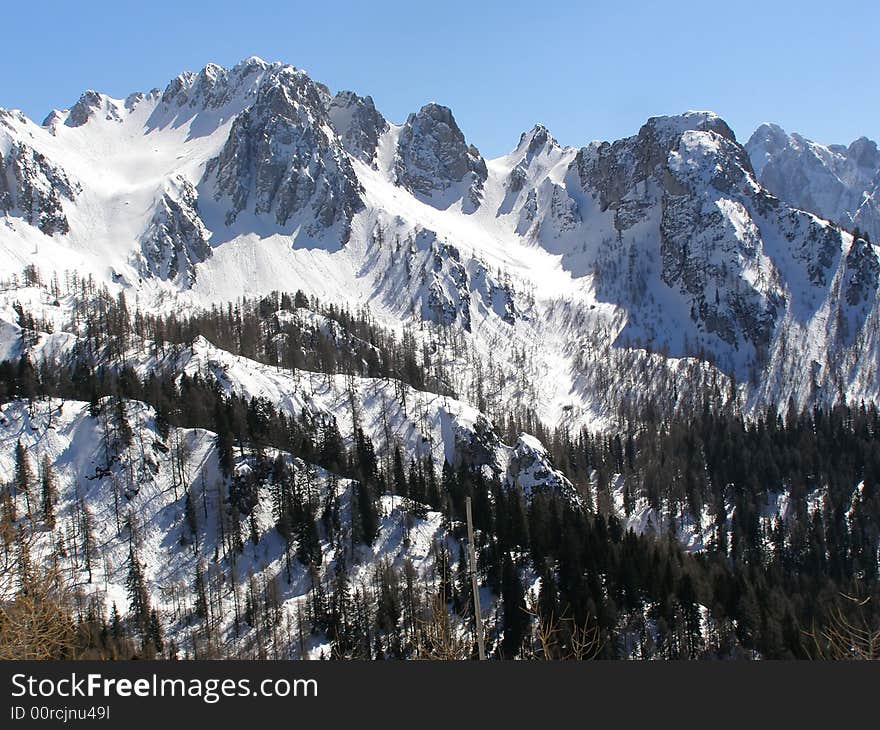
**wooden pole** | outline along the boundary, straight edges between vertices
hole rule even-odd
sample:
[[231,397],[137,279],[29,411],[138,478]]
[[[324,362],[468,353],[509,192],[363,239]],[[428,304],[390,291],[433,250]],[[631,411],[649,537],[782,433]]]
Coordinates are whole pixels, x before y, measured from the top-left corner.
[[476,630],[479,655],[479,660],[485,660],[485,651],[481,611],[479,589],[476,567],[476,559],[474,547],[474,538],[471,507],[471,497],[466,497],[466,516],[468,535],[468,563],[469,571],[471,576]]

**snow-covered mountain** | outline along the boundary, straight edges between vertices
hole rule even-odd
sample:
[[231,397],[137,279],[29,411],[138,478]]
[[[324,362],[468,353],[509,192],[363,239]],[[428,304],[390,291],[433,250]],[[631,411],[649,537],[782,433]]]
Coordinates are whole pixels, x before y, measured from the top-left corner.
[[[603,424],[623,402],[637,401],[649,391],[672,403],[705,386],[705,367],[716,381],[735,379],[747,409],[792,399],[798,404],[878,397],[878,248],[818,216],[845,224],[843,209],[867,232],[873,227],[869,204],[857,205],[816,175],[802,191],[809,200],[788,194],[800,184],[785,172],[808,152],[851,191],[876,168],[876,147],[862,140],[843,153],[762,127],[744,149],[724,121],[708,111],[650,119],[632,138],[564,148],[540,125],[524,134],[510,154],[488,161],[466,139],[449,108],[430,102],[399,125],[384,119],[369,97],[332,92],[291,66],[249,58],[229,70],[210,64],[197,73],[182,73],[166,87],[116,100],[90,90],[69,110],[52,112],[41,126],[11,110],[0,115],[1,275],[8,280],[33,264],[47,280],[74,268],[129,293],[141,308],[207,307],[246,294],[299,290],[354,307],[367,305],[382,324],[395,329],[414,322],[435,346],[452,327],[474,353],[492,356],[500,371],[495,398],[534,409],[545,423]],[[632,372],[654,367],[653,384],[635,382]],[[523,388],[523,369],[532,382]]]
[[764,123],[753,134],[746,144],[758,181],[772,193],[787,203],[812,212],[837,223],[848,230],[858,229],[875,241],[880,237],[880,153],[875,142],[862,136],[848,146],[819,144],[796,133],[789,134],[777,125]]
[[[453,469],[479,480],[473,498],[511,517],[504,539],[518,556],[517,578],[536,594],[552,569],[539,558],[528,568],[525,533],[594,508],[638,532],[675,533],[690,551],[725,542],[741,506],[721,483],[718,505],[696,499],[697,472],[687,475],[690,504],[659,497],[681,474],[644,475],[643,493],[633,494],[631,444],[606,447],[620,457],[606,470],[587,441],[579,443],[579,482],[549,455],[565,453],[553,428],[588,429],[610,442],[648,411],[653,419],[737,405],[743,413],[880,399],[880,253],[877,246],[877,150],[865,139],[843,148],[826,148],[763,126],[744,148],[724,120],[706,111],[651,118],[629,138],[566,148],[541,124],[524,133],[509,154],[487,160],[467,139],[450,109],[431,101],[398,124],[384,118],[369,96],[332,91],[292,66],[250,58],[228,70],[213,64],[121,101],[93,91],[38,124],[15,111],[0,110],[0,383],[11,383],[0,417],[0,474],[18,473],[23,447],[43,474],[53,469],[58,494],[52,519],[32,513],[31,494],[12,491],[0,512],[32,525],[36,550],[52,555],[64,531],[64,565],[85,593],[123,606],[136,551],[150,598],[170,636],[182,642],[223,637],[227,654],[282,645],[282,656],[315,655],[341,643],[315,616],[323,589],[347,580],[375,599],[388,565],[429,594],[445,593],[462,532]],[[187,338],[143,335],[150,314],[163,313],[163,329],[198,313],[208,334],[225,312],[240,330],[247,305],[259,311],[257,330],[226,341],[266,338],[261,360],[217,346],[202,330]],[[501,595],[511,587],[489,534],[478,526],[482,565],[498,564],[485,594],[487,626],[504,623]],[[429,464],[448,465],[448,494],[405,498],[389,482],[407,469],[416,485]],[[78,392],[75,400],[33,399],[26,389],[31,365],[59,392]],[[302,612],[313,611],[310,643],[278,640],[281,614],[303,626]],[[379,522],[371,540],[354,535],[371,478]],[[157,403],[183,410],[191,391],[214,400],[213,411],[170,420]],[[264,605],[283,606],[273,621],[240,620],[242,595],[252,611],[261,590]],[[789,485],[772,483],[759,516],[768,530]],[[272,446],[241,436],[260,432],[270,408],[282,419]],[[396,367],[380,368],[388,342],[402,343]],[[376,446],[382,474],[357,474]],[[195,584],[203,564],[210,602],[207,610]],[[313,534],[284,535],[291,514]],[[221,431],[238,413],[236,449]],[[121,383],[97,393],[110,371]],[[305,448],[290,433],[311,428]],[[315,553],[290,560],[292,546]],[[542,499],[559,498],[542,518]],[[315,452],[329,443],[338,460]],[[303,346],[290,354],[285,337]]]

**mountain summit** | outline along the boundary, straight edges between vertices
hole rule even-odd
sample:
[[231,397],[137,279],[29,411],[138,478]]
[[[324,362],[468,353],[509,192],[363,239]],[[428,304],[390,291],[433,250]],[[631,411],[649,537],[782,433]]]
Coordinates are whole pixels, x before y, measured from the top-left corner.
[[[880,537],[880,256],[876,247],[877,146],[863,138],[846,147],[825,147],[765,124],[744,147],[724,120],[708,110],[650,118],[632,136],[575,147],[560,145],[539,123],[509,153],[487,160],[459,126],[451,108],[430,101],[398,123],[384,118],[369,95],[331,91],[302,70],[252,57],[229,69],[214,64],[178,75],[163,89],[114,98],[89,90],[70,109],[51,112],[42,125],[0,109],[0,647],[21,647],[33,601],[55,592],[59,578],[70,581],[72,605],[46,615],[71,624],[60,655],[119,657],[470,658],[477,652],[469,619],[475,589],[482,601],[487,650],[493,657],[770,658],[811,655],[805,642],[836,598],[861,583],[876,590]],[[31,593],[38,579],[54,589]]]
[[[368,96],[331,90],[292,66],[250,58],[227,70],[215,64],[177,76],[166,87],[119,100],[88,90],[70,110],[52,112],[41,126],[12,111],[0,111],[0,247],[6,279],[33,265],[47,277],[75,269],[132,294],[149,307],[204,307],[245,295],[296,289],[347,305],[367,305],[391,328],[415,321],[460,331],[478,352],[501,348],[503,361],[521,346],[534,353],[528,367],[557,374],[537,384],[528,402],[547,421],[601,422],[622,402],[681,380],[675,373],[702,361],[722,378],[736,383],[749,409],[792,399],[799,404],[877,398],[878,267],[876,191],[879,155],[875,144],[864,138],[847,147],[825,147],[764,124],[743,148],[722,118],[705,111],[649,119],[633,137],[576,148],[560,146],[541,124],[524,134],[510,154],[487,161],[460,129],[450,108],[431,101],[399,124],[385,119]],[[598,371],[608,354],[621,361],[656,360],[664,375],[646,387],[629,383],[610,393]],[[674,386],[697,393],[703,377]],[[500,386],[503,397],[513,397],[512,380]]]

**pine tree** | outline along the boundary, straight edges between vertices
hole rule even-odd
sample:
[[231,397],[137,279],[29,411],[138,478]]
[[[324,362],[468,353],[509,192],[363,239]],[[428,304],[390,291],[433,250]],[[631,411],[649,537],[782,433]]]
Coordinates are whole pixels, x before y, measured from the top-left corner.
[[194,584],[195,600],[195,609],[196,615],[204,621],[206,633],[210,638],[209,606],[208,603],[207,589],[204,572],[204,567],[200,559],[196,566],[196,572]]
[[88,580],[91,584],[93,577],[93,561],[97,554],[97,547],[94,540],[94,519],[88,506],[83,498],[80,498],[78,504],[80,520],[80,533],[82,537],[81,552],[83,559],[85,568],[88,574]]
[[198,529],[197,514],[191,488],[187,488],[185,496],[184,515],[185,520],[189,534],[195,542],[195,548],[198,549]]
[[129,607],[136,623],[140,628],[144,639],[149,639],[150,604],[142,567],[132,547],[130,548],[129,557],[129,567],[126,579],[126,586],[129,602]]
[[360,538],[366,545],[372,545],[378,531],[379,522],[377,505],[375,500],[368,485],[356,482],[353,486],[357,502],[358,512],[360,523]]
[[317,526],[310,508],[307,504],[303,509],[303,513],[297,526],[298,545],[297,552],[297,557],[304,566],[321,566],[322,554]]
[[20,439],[16,443],[14,473],[13,482],[16,493],[25,495],[28,515],[31,515],[30,491],[33,476],[29,458],[25,449]]
[[404,469],[400,448],[399,446],[395,446],[393,457],[392,476],[393,492],[397,495],[404,498],[409,497],[409,488],[408,483]]
[[50,530],[54,529],[56,520],[54,504],[57,498],[57,490],[56,479],[49,455],[45,455],[42,462],[41,471],[42,512],[45,525]]
[[504,557],[502,569],[502,589],[501,593],[503,604],[503,622],[504,632],[502,642],[502,649],[505,657],[512,658],[519,652],[524,638],[527,625],[527,614],[523,587],[518,572],[508,552]]
[[156,609],[154,607],[149,614],[148,639],[146,643],[150,650],[160,653],[164,650],[163,634],[160,620]]

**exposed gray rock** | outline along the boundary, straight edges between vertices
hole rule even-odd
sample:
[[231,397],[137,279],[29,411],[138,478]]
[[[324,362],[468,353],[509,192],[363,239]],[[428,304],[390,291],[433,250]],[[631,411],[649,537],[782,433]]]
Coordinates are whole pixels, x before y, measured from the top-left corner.
[[514,289],[508,280],[500,281],[492,274],[483,262],[474,260],[471,266],[470,287],[482,300],[483,304],[487,310],[492,311],[504,321],[510,324],[514,324],[519,313],[516,306]]
[[463,185],[462,194],[467,197],[473,209],[479,205],[482,188],[488,174],[485,162],[474,145],[468,145],[449,108],[433,103],[423,106],[418,113],[410,115],[400,133],[395,161],[395,174],[397,183],[414,193],[430,198],[434,194],[448,189],[458,183]]
[[864,303],[870,303],[876,295],[880,278],[880,264],[877,249],[862,238],[854,239],[846,258],[846,276],[844,288],[844,297],[847,304],[854,307]]
[[[751,160],[726,123],[712,113],[689,113],[678,117],[649,119],[636,136],[610,143],[593,144],[580,150],[570,166],[569,184],[577,184],[596,202],[601,213],[610,213],[617,236],[598,247],[596,267],[604,273],[595,283],[602,297],[625,306],[638,336],[651,336],[651,331],[674,332],[682,323],[660,320],[669,314],[642,311],[643,295],[656,289],[652,276],[681,296],[698,331],[718,338],[723,345],[708,345],[719,353],[736,351],[747,345],[757,361],[765,357],[790,301],[778,281],[793,277],[809,281],[818,293],[797,291],[803,308],[810,307],[830,281],[842,247],[840,231],[801,211],[786,207],[757,183]],[[554,191],[554,216],[565,191]],[[773,231],[768,250],[763,230]],[[789,259],[802,268],[800,275],[789,265]],[[566,218],[554,230],[565,231]]]
[[13,208],[12,199],[8,184],[6,180],[5,167],[4,161],[2,153],[0,153],[0,208],[5,214]]
[[371,97],[361,97],[350,91],[341,91],[329,103],[328,113],[332,126],[342,141],[344,147],[350,154],[368,164],[373,165],[380,136],[389,128],[387,121],[376,109]]
[[509,487],[519,489],[528,499],[540,492],[555,492],[577,504],[581,501],[570,481],[560,472],[554,468],[546,450],[539,440],[527,434],[521,434],[514,445],[508,465],[505,481]]
[[484,415],[480,414],[475,421],[471,430],[459,427],[455,435],[455,456],[453,466],[457,468],[463,465],[472,469],[478,469],[482,467],[488,467],[497,474],[501,471],[498,461],[498,452],[501,442],[492,425]]
[[12,145],[5,160],[0,155],[0,178],[4,179],[0,187],[0,208],[5,213],[17,214],[47,235],[66,234],[70,229],[69,222],[63,210],[62,197],[73,201],[79,191],[79,186],[71,182],[63,170],[49,161],[43,154],[20,141]]
[[[161,103],[166,107],[188,109],[194,112],[219,109],[237,100],[248,105],[252,102],[263,82],[286,70],[296,71],[293,67],[277,63],[270,64],[257,57],[249,57],[229,70],[213,63],[209,63],[198,73],[184,72],[170,82],[161,96]],[[322,85],[315,84],[316,89]]]
[[527,180],[527,175],[522,165],[518,165],[513,168],[508,176],[506,183],[506,188],[508,192],[516,193],[522,190]]
[[448,326],[457,322],[467,331],[471,331],[470,284],[466,267],[462,262],[459,250],[454,246],[434,240],[432,244],[433,270],[427,289],[426,318]]
[[855,140],[847,147],[840,145],[821,145],[796,133],[788,134],[777,125],[763,124],[753,133],[746,146],[759,180],[764,187],[790,205],[812,212],[849,230],[858,229],[868,234],[873,241],[880,240],[880,153],[875,142],[864,137]]
[[520,209],[518,221],[516,229],[517,234],[524,236],[531,230],[537,215],[537,196],[535,190],[533,189],[528,191],[525,202]]
[[525,146],[523,157],[511,171],[506,182],[507,194],[520,192],[524,186],[529,177],[528,171],[535,157],[548,149],[558,148],[558,144],[543,125],[538,124],[530,131],[522,134],[517,147],[517,152]]
[[247,210],[259,216],[270,215],[279,226],[285,226],[294,215],[309,209],[316,226],[325,229],[339,223],[343,240],[347,240],[352,216],[363,207],[360,184],[344,150],[336,138],[328,135],[325,128],[329,126],[324,92],[302,72],[290,67],[271,67],[257,88],[253,104],[236,118],[226,142],[219,155],[207,164],[203,184],[212,190],[215,200],[228,200],[227,224],[231,224],[242,211]]
[[104,105],[101,96],[97,91],[89,90],[82,94],[80,98],[69,111],[65,123],[68,127],[78,127],[84,124]]
[[521,135],[520,145],[526,136],[530,137],[529,142],[526,152],[526,158],[532,157],[546,146],[557,144],[547,128],[543,124],[538,124],[528,133]]
[[198,193],[189,182],[179,179],[180,191],[176,198],[166,192],[158,202],[148,227],[141,239],[141,269],[143,274],[169,280],[179,280],[184,286],[191,287],[196,278],[196,265],[212,256],[212,250],[208,242],[209,234],[199,216],[197,208]]
[[189,100],[189,91],[195,78],[195,74],[191,72],[184,72],[171,81],[167,86],[162,95],[161,102],[170,105],[182,105]]
[[564,232],[573,229],[580,219],[577,204],[567,193],[564,188],[554,183],[552,186],[552,192],[550,202],[550,214],[553,220],[555,229],[559,232]]

